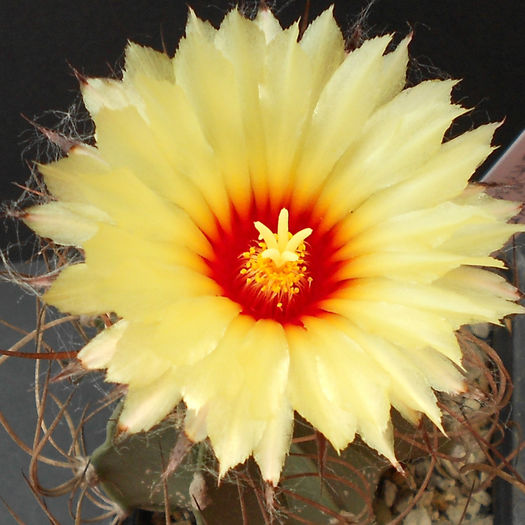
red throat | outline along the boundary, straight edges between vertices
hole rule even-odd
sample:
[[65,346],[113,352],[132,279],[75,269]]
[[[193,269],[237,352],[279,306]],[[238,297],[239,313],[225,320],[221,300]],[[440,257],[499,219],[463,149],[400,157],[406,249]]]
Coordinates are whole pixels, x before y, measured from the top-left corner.
[[[219,224],[218,233],[210,239],[213,249],[213,255],[207,262],[211,276],[220,286],[225,296],[241,305],[243,314],[251,316],[256,319],[271,319],[284,324],[300,324],[304,316],[316,316],[323,313],[322,304],[346,283],[336,278],[341,263],[335,255],[340,247],[336,242],[336,227],[326,228],[321,217],[316,215],[311,208],[301,209],[287,202],[281,205],[251,206],[247,214],[240,217],[234,209],[231,213],[226,224]],[[269,246],[254,223],[261,223],[273,232],[277,232],[280,213],[283,209],[289,213],[287,240],[303,230],[311,228],[311,233],[299,243],[295,252],[297,260],[288,262],[274,262],[267,253]]]

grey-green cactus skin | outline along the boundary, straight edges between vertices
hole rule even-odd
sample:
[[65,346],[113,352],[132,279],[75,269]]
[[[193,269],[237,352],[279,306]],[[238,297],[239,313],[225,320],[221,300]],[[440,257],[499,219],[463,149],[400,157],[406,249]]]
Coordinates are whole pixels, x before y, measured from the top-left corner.
[[[240,476],[228,476],[219,484],[214,474],[216,463],[206,442],[192,445],[175,471],[163,482],[163,474],[172,450],[181,438],[181,432],[173,420],[167,420],[148,432],[129,435],[123,438],[116,434],[119,408],[108,422],[106,441],[92,454],[91,463],[95,470],[97,482],[114,502],[127,513],[137,508],[164,512],[166,497],[170,511],[185,509],[193,513],[198,524],[219,525],[265,524],[263,513],[273,513],[277,523],[298,523],[297,517],[312,523],[326,523],[338,516],[351,518],[365,511],[366,501],[372,501],[380,475],[389,465],[385,459],[379,457],[362,444],[350,446],[338,456],[333,451],[321,461],[319,457],[319,444],[312,440],[293,444],[286,461],[279,487],[272,491],[261,482],[255,464],[250,460],[242,467]],[[255,489],[248,484],[246,476],[255,483]],[[196,483],[199,490],[196,494]]]

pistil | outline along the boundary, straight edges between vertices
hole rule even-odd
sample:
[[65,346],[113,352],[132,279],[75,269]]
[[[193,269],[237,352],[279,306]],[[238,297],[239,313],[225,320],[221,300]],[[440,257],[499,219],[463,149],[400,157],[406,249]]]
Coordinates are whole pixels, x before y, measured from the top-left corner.
[[312,278],[308,276],[307,264],[305,260],[307,253],[304,241],[312,232],[312,228],[305,228],[292,235],[289,231],[288,221],[289,217],[288,210],[283,208],[279,215],[277,233],[273,233],[267,226],[257,220],[254,225],[260,235],[257,243],[241,255],[245,262],[240,272],[244,278],[246,285],[254,288],[257,296],[276,301],[275,307],[281,308],[302,290],[301,288],[311,284]]

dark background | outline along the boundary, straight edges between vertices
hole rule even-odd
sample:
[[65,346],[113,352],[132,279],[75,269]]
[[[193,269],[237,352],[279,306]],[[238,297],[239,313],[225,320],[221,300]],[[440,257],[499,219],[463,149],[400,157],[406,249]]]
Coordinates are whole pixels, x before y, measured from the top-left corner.
[[[32,0],[2,0],[3,14],[0,18],[0,65],[1,69],[0,126],[0,198],[3,202],[19,198],[21,191],[12,182],[24,183],[30,174],[28,164],[33,160],[48,161],[54,152],[20,114],[54,128],[68,115],[76,116],[80,133],[90,129],[78,93],[78,86],[70,65],[88,76],[113,76],[122,64],[123,50],[128,39],[173,53],[184,29],[187,5],[191,5],[199,16],[218,24],[226,11],[235,2],[220,0],[50,0],[43,2]],[[496,143],[506,148],[525,125],[524,93],[525,77],[525,50],[523,32],[525,21],[525,3],[521,0],[439,0],[378,0],[372,3],[361,0],[311,0],[310,19],[334,2],[336,18],[347,35],[363,10],[369,8],[363,25],[368,35],[395,31],[403,35],[413,29],[414,37],[411,46],[413,60],[411,77],[414,81],[437,76],[450,76],[464,80],[455,90],[455,96],[463,105],[476,108],[463,120],[462,129],[505,118],[505,125],[497,132]],[[0,229],[0,248],[11,246],[11,258],[31,254],[31,243],[22,251],[17,247],[28,237],[25,228],[9,218]],[[285,25],[299,17],[304,8],[304,0],[274,0],[274,11]],[[257,0],[245,0],[245,4],[253,8]]]

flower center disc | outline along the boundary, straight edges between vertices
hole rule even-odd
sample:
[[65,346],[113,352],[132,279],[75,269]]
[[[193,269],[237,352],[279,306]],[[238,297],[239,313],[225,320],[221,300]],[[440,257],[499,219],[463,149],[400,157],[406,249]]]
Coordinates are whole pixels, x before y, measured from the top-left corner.
[[[339,247],[335,243],[335,233],[318,228],[321,222],[306,211],[289,214],[288,209],[282,207],[277,215],[276,209],[252,207],[248,217],[239,218],[233,211],[227,227],[221,226],[219,232],[210,240],[214,254],[212,259],[207,261],[211,277],[221,286],[224,295],[241,305],[243,313],[257,319],[273,319],[282,323],[301,324],[301,318],[305,315],[317,315],[322,309],[322,302],[343,284],[336,277],[340,264],[336,256]],[[269,226],[274,225],[278,214],[276,233]],[[292,218],[292,228],[288,225]]]

